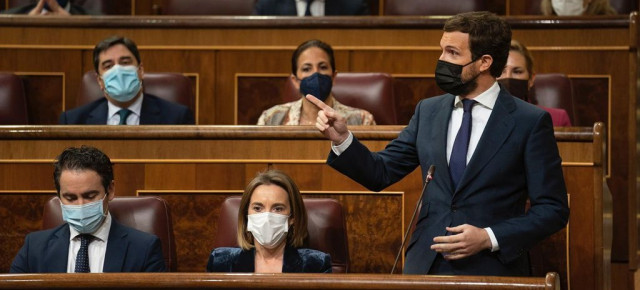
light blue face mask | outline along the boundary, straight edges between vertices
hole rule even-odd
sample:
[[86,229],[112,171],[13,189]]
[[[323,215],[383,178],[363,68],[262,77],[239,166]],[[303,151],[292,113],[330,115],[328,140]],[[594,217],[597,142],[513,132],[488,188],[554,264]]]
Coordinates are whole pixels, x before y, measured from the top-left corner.
[[101,76],[104,83],[106,92],[111,98],[119,102],[127,102],[133,99],[139,92],[141,88],[141,82],[138,76],[138,67],[131,65],[123,66],[119,65],[115,65],[107,71]]
[[102,223],[106,215],[104,213],[103,204],[104,198],[101,200],[81,205],[65,205],[61,203],[62,215],[64,220],[80,233],[94,233]]

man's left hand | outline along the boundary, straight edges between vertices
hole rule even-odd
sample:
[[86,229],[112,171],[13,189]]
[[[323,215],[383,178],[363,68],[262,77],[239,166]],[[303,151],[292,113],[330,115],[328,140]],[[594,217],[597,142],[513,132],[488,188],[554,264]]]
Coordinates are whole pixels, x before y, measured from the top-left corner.
[[442,254],[445,259],[450,260],[457,260],[471,256],[483,250],[492,248],[492,244],[489,235],[485,229],[466,224],[454,227],[446,227],[446,230],[453,234],[446,236],[439,236],[434,238],[434,244],[431,245],[431,249]]

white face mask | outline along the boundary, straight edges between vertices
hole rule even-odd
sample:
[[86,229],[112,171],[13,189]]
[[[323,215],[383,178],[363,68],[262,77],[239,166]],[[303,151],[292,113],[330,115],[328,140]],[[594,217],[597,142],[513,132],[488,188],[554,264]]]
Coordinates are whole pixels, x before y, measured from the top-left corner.
[[289,216],[285,215],[268,212],[262,213],[248,215],[247,231],[251,232],[254,238],[258,243],[266,248],[272,249],[279,245],[288,231],[289,226],[288,221]]
[[586,11],[586,7],[584,7],[584,0],[551,0],[552,7],[556,14],[560,16],[575,16],[582,15]]

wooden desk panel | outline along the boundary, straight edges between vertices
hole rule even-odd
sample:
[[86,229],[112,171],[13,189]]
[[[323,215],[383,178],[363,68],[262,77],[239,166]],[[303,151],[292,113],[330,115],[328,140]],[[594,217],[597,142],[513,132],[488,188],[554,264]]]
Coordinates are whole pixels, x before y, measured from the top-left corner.
[[[167,199],[172,209],[178,242],[188,246],[178,248],[179,271],[203,271],[211,247],[217,216],[217,204],[228,194],[238,194],[257,172],[269,168],[282,169],[291,175],[305,194],[328,196],[338,199],[345,207],[349,232],[349,246],[353,272],[388,273],[404,229],[407,225],[421,188],[421,171],[417,170],[381,194],[374,194],[324,164],[330,145],[313,127],[201,126],[131,126],[123,127],[101,126],[25,126],[21,127],[0,127],[0,189],[0,195],[21,192],[51,191],[51,160],[67,146],[92,145],[105,151],[115,164],[116,190],[117,195],[160,195]],[[553,242],[552,253],[568,252],[568,257],[549,256],[545,263],[562,274],[563,282],[575,289],[604,289],[609,277],[605,270],[607,262],[603,218],[609,210],[603,201],[602,145],[604,128],[600,124],[594,128],[557,128],[556,136],[563,161],[563,169],[569,193],[572,197],[569,244]],[[353,127],[354,134],[373,150],[380,150],[399,133],[401,126]],[[10,244],[0,243],[0,261],[8,262],[12,259],[24,234],[35,229],[33,224],[9,232],[15,238]],[[10,196],[0,204],[0,213],[25,202]],[[43,205],[34,200],[26,219],[37,221],[42,213],[35,211]],[[0,228],[13,229],[6,219],[0,219]],[[0,271],[7,271],[9,264],[0,264]],[[206,233],[196,238],[194,233]]]
[[542,289],[549,290],[560,289],[556,273],[548,273],[543,277],[501,277],[479,276],[436,276],[414,275],[330,274],[254,274],[188,273],[110,273],[101,274],[85,273],[83,274],[46,274],[0,275],[0,288],[5,289],[158,289],[319,289],[351,290],[356,289],[403,289],[440,289],[444,290],[463,289],[493,289],[497,290],[516,289]]

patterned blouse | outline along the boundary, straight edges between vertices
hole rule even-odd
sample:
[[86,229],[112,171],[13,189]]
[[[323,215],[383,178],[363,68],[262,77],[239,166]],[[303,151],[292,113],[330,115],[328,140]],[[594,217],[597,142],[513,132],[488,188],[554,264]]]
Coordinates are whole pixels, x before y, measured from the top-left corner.
[[[274,106],[262,112],[262,113],[256,125],[299,125],[303,99],[298,99],[300,100]],[[348,125],[376,125],[373,115],[368,111],[347,106],[340,103],[334,98],[333,101],[333,109],[345,117]]]

